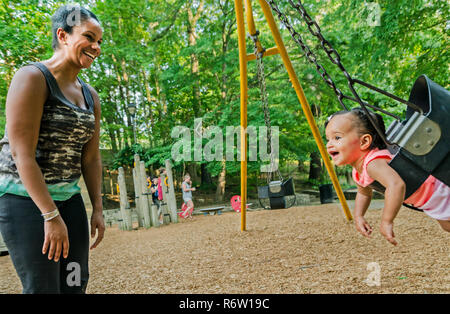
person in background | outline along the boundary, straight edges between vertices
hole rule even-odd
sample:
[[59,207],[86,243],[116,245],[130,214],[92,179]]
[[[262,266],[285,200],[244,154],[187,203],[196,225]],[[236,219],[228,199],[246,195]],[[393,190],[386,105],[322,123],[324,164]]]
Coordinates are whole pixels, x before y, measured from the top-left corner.
[[153,203],[157,205],[158,211],[159,223],[162,224],[163,224],[163,215],[162,213],[160,201],[158,197],[159,196],[158,185],[158,177],[155,177],[151,179],[151,184],[150,188],[151,190]]
[[196,189],[192,187],[192,184],[191,179],[189,174],[185,174],[183,183],[182,184],[182,194],[183,200],[187,207],[185,211],[186,214],[185,217],[192,218],[192,214],[194,207],[193,201],[192,198],[192,191],[195,191]]

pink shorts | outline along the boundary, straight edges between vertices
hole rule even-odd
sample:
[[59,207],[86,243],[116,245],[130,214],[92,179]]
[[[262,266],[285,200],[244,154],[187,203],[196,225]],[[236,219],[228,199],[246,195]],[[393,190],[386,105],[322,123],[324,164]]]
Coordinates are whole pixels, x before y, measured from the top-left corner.
[[437,220],[450,221],[450,187],[440,181],[436,179],[434,187],[434,191],[432,195],[428,201],[423,204],[420,208],[429,216]]

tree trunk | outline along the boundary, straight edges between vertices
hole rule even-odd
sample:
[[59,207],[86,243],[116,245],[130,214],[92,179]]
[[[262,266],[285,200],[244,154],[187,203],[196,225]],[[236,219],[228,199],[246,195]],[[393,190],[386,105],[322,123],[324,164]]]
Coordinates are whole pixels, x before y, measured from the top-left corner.
[[310,163],[309,176],[309,180],[319,180],[321,176],[322,168],[320,156],[321,155],[317,152],[312,152],[310,155]]
[[298,165],[297,170],[300,174],[301,173],[305,172],[305,167],[303,161],[299,160],[298,161]]
[[197,183],[201,181],[197,173],[198,165],[195,163],[188,163],[186,169],[189,174],[191,178],[193,183]]
[[206,166],[207,165],[203,163],[202,165],[201,163],[201,184],[211,185],[212,184],[212,180],[211,175],[207,169]]
[[[322,168],[321,158],[319,152],[315,151],[310,153],[310,163],[309,176],[309,180],[320,180],[321,176]],[[321,111],[320,112],[320,107],[314,104],[311,104],[311,109],[313,116],[317,117],[320,115]]]
[[[194,79],[193,90],[193,109],[194,117],[200,117],[200,94],[199,71],[199,63],[197,55],[193,52],[191,55],[191,73]],[[191,48],[196,45],[196,40],[198,36],[196,32],[196,28],[197,22],[201,15],[204,9],[205,0],[201,0],[201,1],[194,15],[189,3],[187,8],[188,18],[188,44]]]

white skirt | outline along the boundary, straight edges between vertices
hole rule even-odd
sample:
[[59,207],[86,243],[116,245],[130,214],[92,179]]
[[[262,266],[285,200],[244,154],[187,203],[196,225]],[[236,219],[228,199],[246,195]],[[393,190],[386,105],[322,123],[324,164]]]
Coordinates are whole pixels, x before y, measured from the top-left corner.
[[432,195],[428,201],[420,207],[427,215],[437,220],[450,221],[450,187],[440,181],[436,179],[434,187],[434,191]]

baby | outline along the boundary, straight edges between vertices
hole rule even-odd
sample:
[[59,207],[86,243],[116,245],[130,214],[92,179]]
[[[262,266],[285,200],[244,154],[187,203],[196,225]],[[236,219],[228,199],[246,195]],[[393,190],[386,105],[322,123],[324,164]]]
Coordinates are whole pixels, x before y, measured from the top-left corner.
[[[370,237],[372,228],[363,217],[368,208],[372,197],[372,189],[377,187],[384,191],[385,201],[381,219],[380,232],[392,245],[397,245],[393,229],[393,222],[403,203],[409,204],[424,211],[428,215],[437,220],[444,230],[450,232],[450,189],[447,185],[430,175],[420,188],[405,200],[405,183],[396,171],[387,164],[394,156],[386,149],[386,145],[373,126],[364,110],[357,108],[348,111],[340,111],[331,116],[326,123],[327,150],[336,166],[350,165],[354,168],[352,174],[354,180],[357,184],[358,190],[355,202],[354,212],[356,229],[366,237]],[[385,127],[381,115],[371,112],[371,116],[381,130],[385,133]]]

